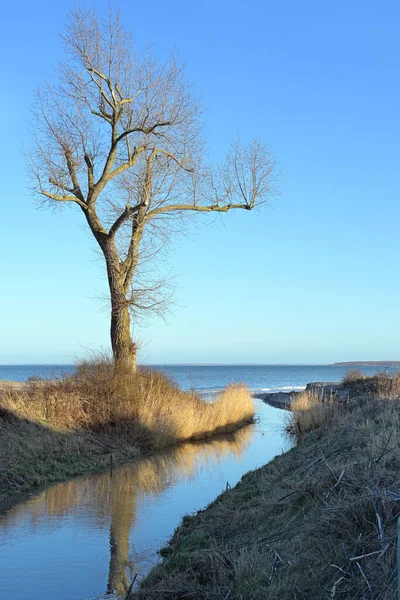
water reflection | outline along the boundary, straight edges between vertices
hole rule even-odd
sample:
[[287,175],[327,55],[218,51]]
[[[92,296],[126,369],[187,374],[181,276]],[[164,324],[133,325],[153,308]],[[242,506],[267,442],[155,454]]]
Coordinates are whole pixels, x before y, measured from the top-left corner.
[[[81,518],[79,527],[89,527],[100,531],[109,530],[109,565],[106,592],[121,595],[125,593],[135,573],[147,570],[143,565],[143,560],[134,555],[131,534],[137,519],[137,508],[139,500],[141,505],[154,503],[156,498],[171,487],[180,482],[187,482],[200,477],[203,472],[215,472],[219,462],[229,457],[236,460],[240,458],[254,434],[254,426],[248,426],[228,436],[219,437],[211,442],[186,444],[169,450],[161,454],[122,467],[114,468],[112,472],[81,477],[49,488],[0,515],[0,539],[12,538],[13,531],[19,527],[25,531],[30,528],[32,533],[37,529],[42,529],[46,521],[46,531],[51,530],[52,524],[56,527],[67,517]],[[1,555],[2,547],[0,543],[0,566],[4,568],[6,560]],[[149,547],[151,544],[151,524],[140,524],[149,528]],[[182,514],[193,508],[189,505]]]

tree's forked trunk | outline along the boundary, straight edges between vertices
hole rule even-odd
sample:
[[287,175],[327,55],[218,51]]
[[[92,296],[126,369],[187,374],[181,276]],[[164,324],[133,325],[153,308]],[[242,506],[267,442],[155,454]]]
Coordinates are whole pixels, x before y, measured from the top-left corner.
[[102,248],[106,261],[111,303],[111,324],[110,331],[113,356],[115,361],[116,367],[126,371],[136,371],[136,345],[133,341],[131,335],[131,320],[129,310],[129,303],[126,297],[123,279],[121,275],[118,254],[115,244],[112,242]]
[[111,341],[113,354],[117,367],[125,370],[132,371],[136,371],[136,344],[132,341],[130,327],[130,314],[125,302],[121,305],[114,306],[113,299],[112,300],[111,329]]

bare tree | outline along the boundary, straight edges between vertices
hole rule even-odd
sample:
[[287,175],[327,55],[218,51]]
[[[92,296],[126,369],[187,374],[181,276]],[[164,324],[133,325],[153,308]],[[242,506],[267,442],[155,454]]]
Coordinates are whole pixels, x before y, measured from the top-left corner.
[[131,337],[131,315],[142,309],[157,309],[161,302],[160,281],[145,282],[140,275],[140,267],[157,254],[157,250],[174,223],[188,213],[224,213],[233,209],[250,210],[273,194],[277,161],[259,140],[243,146],[240,142],[233,143],[221,165],[208,165],[202,131],[201,106],[177,59],[173,57],[163,63],[154,60],[149,52],[135,53],[131,37],[121,24],[118,14],[112,14],[103,22],[92,12],[79,8],[70,14],[63,39],[66,59],[57,69],[55,81],[38,87],[33,122],[33,143],[28,155],[28,167],[34,193],[45,203],[58,204],[73,203],[81,211],[105,259],[111,302],[111,339],[113,354],[117,363],[134,369],[136,365],[136,346]]

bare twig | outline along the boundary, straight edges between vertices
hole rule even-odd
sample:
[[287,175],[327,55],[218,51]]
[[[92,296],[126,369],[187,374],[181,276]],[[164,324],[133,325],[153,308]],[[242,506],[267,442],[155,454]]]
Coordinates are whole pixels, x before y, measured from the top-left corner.
[[370,584],[364,572],[359,563],[360,562],[356,562],[356,564],[358,568],[359,569],[362,576],[367,584],[369,591],[372,592],[372,589]]
[[137,578],[137,572],[134,576],[132,581],[127,591],[125,598],[125,600],[129,600],[130,595],[134,585]]
[[386,545],[386,546],[383,550],[379,550],[368,553],[354,557],[349,558],[350,561],[352,562],[356,562],[361,559],[373,556],[378,554],[381,555],[386,551],[389,546],[390,545]]

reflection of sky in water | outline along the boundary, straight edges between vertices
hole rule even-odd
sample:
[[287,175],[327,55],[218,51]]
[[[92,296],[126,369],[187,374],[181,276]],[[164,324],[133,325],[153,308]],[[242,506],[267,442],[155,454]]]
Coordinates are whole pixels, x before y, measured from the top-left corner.
[[211,501],[229,484],[234,486],[243,474],[265,463],[290,446],[282,431],[287,413],[258,402],[260,422],[227,437],[221,437],[209,443],[186,444],[154,457],[115,469],[111,477],[109,473],[87,476],[56,485],[14,507],[0,517],[0,578],[3,597],[7,600],[51,600],[79,600],[104,594],[108,586],[122,590],[137,571],[141,577],[157,559],[157,551],[171,535],[183,516],[203,507]]

